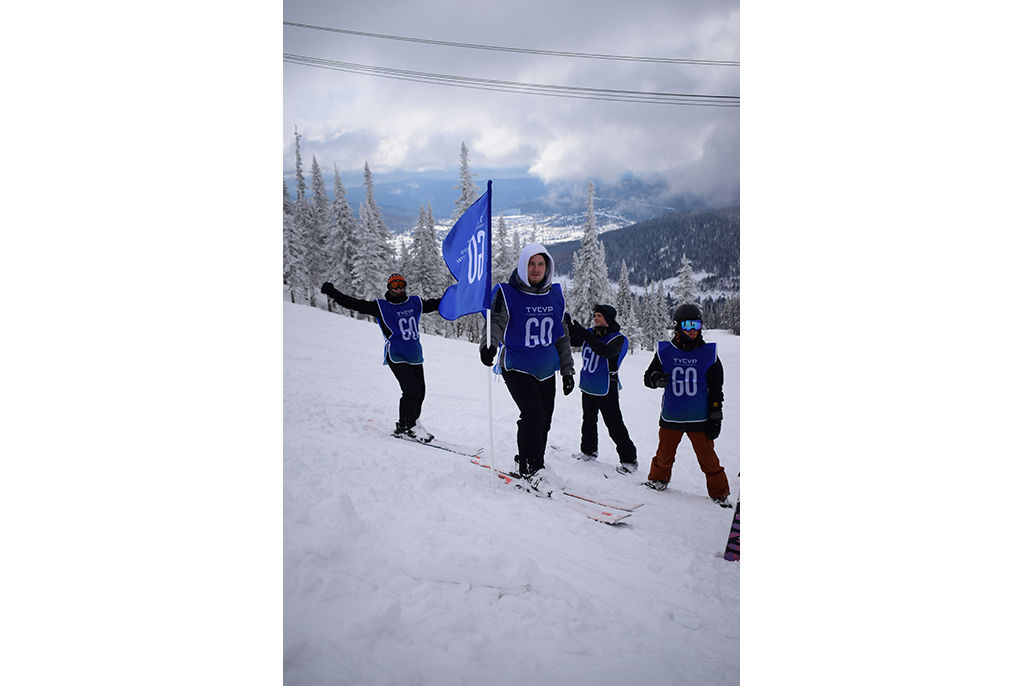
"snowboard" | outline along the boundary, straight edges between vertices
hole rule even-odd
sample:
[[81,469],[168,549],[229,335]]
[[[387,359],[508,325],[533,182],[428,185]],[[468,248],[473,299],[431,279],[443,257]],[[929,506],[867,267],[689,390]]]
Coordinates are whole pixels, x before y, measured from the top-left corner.
[[740,559],[740,503],[737,501],[731,529],[728,539],[724,555],[724,559],[730,561],[735,561]]

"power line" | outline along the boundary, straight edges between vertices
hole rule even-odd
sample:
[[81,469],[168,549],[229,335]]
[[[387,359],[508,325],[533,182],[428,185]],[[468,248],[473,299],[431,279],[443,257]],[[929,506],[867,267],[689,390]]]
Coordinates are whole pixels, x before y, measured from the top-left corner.
[[395,69],[329,60],[285,53],[283,61],[293,64],[416,82],[475,89],[570,98],[654,104],[729,107],[739,107],[739,96],[704,95],[603,89],[537,84],[465,77]]
[[643,62],[698,65],[707,66],[740,66],[739,61],[706,60],[675,58],[623,56],[602,54],[593,54],[483,45],[415,38],[395,36],[311,25],[285,21],[283,25],[301,28],[383,39],[463,48],[531,54],[577,58]]

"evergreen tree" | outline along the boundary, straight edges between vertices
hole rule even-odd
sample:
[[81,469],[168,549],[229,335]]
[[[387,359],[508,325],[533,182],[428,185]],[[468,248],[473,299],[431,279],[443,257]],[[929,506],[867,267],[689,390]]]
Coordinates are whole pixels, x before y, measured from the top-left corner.
[[630,312],[630,320],[634,337],[630,340],[634,341],[633,346],[639,350],[649,350],[651,349],[646,343],[644,331],[643,302],[639,294],[633,294]]
[[288,287],[290,297],[295,303],[295,294],[298,293],[300,298],[305,298],[308,292],[309,284],[309,273],[306,267],[305,253],[303,249],[302,235],[294,212],[290,212],[286,202],[284,226],[285,264],[285,283]]
[[[454,284],[455,280],[447,266],[441,253],[442,237],[437,233],[436,222],[432,210],[432,204],[428,199],[427,210],[427,225],[437,244],[438,265],[434,277],[438,285],[438,297],[442,296],[449,286]],[[454,321],[447,320],[435,313],[431,313],[436,324],[435,328],[447,338],[458,337],[461,325],[461,318]]]
[[682,258],[680,267],[676,274],[677,282],[674,292],[675,295],[673,303],[675,308],[687,303],[694,304],[699,302],[698,290],[696,281],[694,276],[691,262],[684,253]]
[[664,336],[666,330],[670,330],[672,325],[673,319],[674,309],[670,308],[670,304],[666,295],[663,281],[659,281],[658,289],[656,298],[657,306],[654,313],[654,323],[657,332],[656,335],[657,340],[661,340]]
[[451,217],[456,220],[467,210],[480,195],[480,190],[473,180],[476,175],[470,172],[468,162],[468,149],[463,141],[461,148],[460,161],[460,184],[452,188],[461,190],[461,195],[455,202],[455,209]]
[[653,350],[655,342],[657,341],[654,322],[652,312],[652,305],[653,299],[651,295],[649,281],[645,276],[644,290],[641,302],[640,309],[639,324],[641,332],[641,344],[644,350]]
[[738,293],[736,295],[727,299],[723,309],[720,327],[730,330],[734,335],[740,335],[740,297]]
[[353,272],[352,276],[353,296],[360,299],[375,299],[380,297],[381,290],[380,284],[389,274],[381,274],[380,266],[374,246],[376,232],[372,230],[369,218],[370,214],[364,202],[359,209],[355,235],[356,243],[359,247],[354,253],[351,260]]
[[[410,292],[425,298],[437,298],[442,296],[449,282],[446,277],[449,273],[442,256],[435,226],[432,221],[432,212],[427,212],[421,204],[419,219],[413,231],[413,238],[409,252],[409,262],[407,267],[403,267]],[[422,329],[428,333],[443,333],[445,328],[439,315],[435,313],[428,313],[423,315],[421,322]]]
[[622,333],[632,342],[629,349],[631,354],[635,351],[640,341],[640,333],[633,303],[633,295],[630,286],[628,269],[625,261],[623,259],[614,306],[617,312],[617,317]]
[[427,231],[426,212],[424,207],[421,203],[419,210],[418,222],[411,232],[411,244],[408,250],[407,256],[402,266],[402,273],[406,277],[408,286],[415,284],[418,288],[417,293],[424,297],[428,297],[424,288],[429,276],[427,272],[428,267],[424,258],[434,247],[425,244],[431,239]]
[[375,202],[372,177],[368,164],[364,164],[364,175],[366,190],[366,198],[367,208],[370,213],[371,227],[376,234],[378,257],[382,270],[381,280],[385,279],[389,274],[395,271],[396,267],[395,253],[392,244],[392,235],[384,220],[383,213]]
[[573,283],[567,302],[567,308],[573,319],[582,323],[589,322],[595,305],[601,303],[610,304],[612,297],[611,286],[608,277],[604,247],[599,239],[593,205],[594,197],[594,182],[589,182],[585,225],[580,247],[573,257]]
[[402,273],[406,270],[409,263],[409,250],[408,241],[399,239],[398,248],[399,249],[396,267],[396,271]]
[[624,259],[621,268],[617,291],[614,305],[618,314],[617,318],[622,321],[625,321],[631,311],[632,299],[632,294],[630,286],[628,268]]
[[312,220],[308,201],[305,195],[306,188],[302,166],[300,143],[301,136],[295,128],[296,183],[296,199],[292,206],[291,216],[284,222],[285,242],[289,245],[286,249],[286,271],[292,302],[296,302],[296,293],[304,301],[308,302],[310,298],[311,283],[307,253],[307,244],[308,226]]
[[284,217],[283,244],[283,284],[289,285],[289,275],[293,270],[290,264],[290,258],[293,248],[290,244],[290,235],[294,230],[294,223],[293,218],[294,206],[289,193],[286,180],[283,180],[283,213]]
[[315,304],[320,285],[324,281],[328,268],[327,242],[330,219],[330,204],[321,170],[314,154],[311,167],[313,195],[307,206],[307,219],[304,225],[307,269],[309,273],[309,301],[311,305]]
[[500,214],[496,231],[492,241],[492,278],[495,283],[505,281],[518,264],[518,251],[514,251],[514,247],[509,240],[509,233],[504,216]]
[[302,162],[300,148],[300,143],[301,135],[298,133],[296,125],[295,130],[295,138],[296,142],[295,146],[296,168],[296,202],[299,204],[305,202],[305,195],[306,187],[302,167]]
[[358,248],[355,252],[352,259],[356,297],[364,299],[375,299],[381,297],[385,280],[395,269],[395,259],[390,240],[390,235],[374,197],[372,175],[367,163],[364,168],[365,199],[359,210],[359,219],[357,225],[356,244]]
[[495,283],[507,277],[507,274],[518,267],[518,262],[519,256],[525,244],[522,243],[520,232],[517,229],[512,232],[511,254],[505,277],[500,274],[495,274]]
[[[352,269],[351,258],[356,247],[355,238],[357,224],[346,194],[337,165],[334,164],[334,199],[331,205],[328,240],[327,244],[328,260],[327,278],[344,292],[350,292],[352,287]],[[328,299],[328,307],[331,308],[333,302]]]

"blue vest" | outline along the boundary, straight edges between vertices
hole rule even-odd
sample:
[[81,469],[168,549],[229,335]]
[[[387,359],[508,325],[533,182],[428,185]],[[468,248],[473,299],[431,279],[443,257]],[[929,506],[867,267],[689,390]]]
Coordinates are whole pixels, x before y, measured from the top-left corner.
[[[581,392],[599,396],[607,395],[609,391],[609,360],[596,354],[589,344],[584,343],[582,349],[582,363],[579,384]],[[613,332],[597,339],[606,344],[621,335],[624,340],[618,358],[618,365],[620,365],[628,350],[628,339],[620,332]],[[621,381],[617,386],[621,390]]]
[[502,290],[509,317],[504,333],[504,347],[503,368],[528,373],[542,381],[550,377],[560,368],[559,354],[553,343],[564,335],[562,324],[565,306],[560,284],[553,284],[550,290],[543,294],[525,293],[505,283],[496,286]]
[[665,389],[662,402],[661,418],[666,421],[681,424],[691,423],[696,424],[706,421],[709,417],[707,379],[707,372],[717,359],[716,343],[708,343],[692,351],[684,351],[677,348],[670,342],[663,341],[658,344],[658,357],[662,364],[664,372],[671,375],[671,381]]
[[[381,314],[378,322],[385,337],[384,362],[423,364],[422,347],[420,343],[419,322],[423,308],[420,296],[411,296],[404,302],[397,305],[383,299],[377,300]],[[390,338],[387,335],[385,325],[391,332]]]

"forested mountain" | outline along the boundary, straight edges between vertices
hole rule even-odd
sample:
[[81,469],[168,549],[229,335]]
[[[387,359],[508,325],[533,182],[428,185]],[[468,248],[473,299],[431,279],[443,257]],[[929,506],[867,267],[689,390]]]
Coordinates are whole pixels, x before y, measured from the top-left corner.
[[[633,285],[642,285],[646,277],[650,282],[674,278],[684,254],[692,262],[694,271],[711,274],[703,283],[704,287],[731,291],[738,290],[740,269],[740,207],[722,209],[674,212],[630,226],[602,233],[600,239],[604,245],[609,273],[617,274],[624,259]],[[580,240],[546,245],[554,260],[557,272],[566,273],[572,264],[572,256],[580,248]]]

